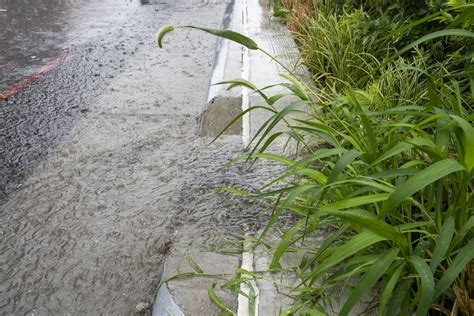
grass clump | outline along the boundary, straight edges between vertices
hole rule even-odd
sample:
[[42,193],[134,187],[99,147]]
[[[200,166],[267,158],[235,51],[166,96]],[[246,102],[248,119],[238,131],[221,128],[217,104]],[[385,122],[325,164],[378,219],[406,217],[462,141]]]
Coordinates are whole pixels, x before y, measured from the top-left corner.
[[[306,254],[294,270],[300,280],[291,293],[294,303],[286,315],[310,315],[330,312],[335,290],[341,286],[347,288],[347,296],[337,313],[348,316],[357,304],[369,301],[366,309],[381,315],[474,315],[474,204],[473,199],[474,153],[473,101],[474,97],[473,38],[474,4],[463,1],[433,2],[371,0],[367,1],[318,0],[311,2],[282,0],[280,10],[288,21],[297,19],[299,11],[289,4],[303,4],[314,11],[310,18],[305,12],[296,34],[307,66],[312,70],[315,89],[299,80],[294,74],[286,75],[288,82],[280,85],[288,89],[292,102],[279,112],[272,104],[284,95],[271,96],[244,80],[228,82],[233,86],[242,85],[261,95],[265,104],[247,110],[266,110],[272,115],[253,140],[253,149],[244,159],[267,159],[284,164],[285,170],[273,178],[281,184],[277,191],[266,186],[257,194],[273,202],[272,214],[263,235],[288,211],[298,219],[293,227],[282,234],[269,268],[273,271],[281,271],[280,261],[285,252],[300,251]],[[294,159],[265,152],[273,141],[285,136],[305,146],[307,152],[303,158]],[[249,39],[223,31],[211,33],[237,42],[267,54]],[[320,231],[332,232],[327,239],[317,246],[303,242]],[[288,133],[272,132],[279,121],[288,122]],[[308,108],[304,117],[292,118],[288,114]],[[244,271],[239,271],[233,284],[250,276]],[[326,146],[316,147],[306,145],[323,141]]]

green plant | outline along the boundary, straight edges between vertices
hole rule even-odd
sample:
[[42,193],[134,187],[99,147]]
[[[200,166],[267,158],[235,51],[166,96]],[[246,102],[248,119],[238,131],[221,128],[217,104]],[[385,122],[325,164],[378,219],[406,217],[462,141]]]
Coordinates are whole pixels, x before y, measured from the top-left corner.
[[[364,81],[344,80],[352,69],[347,68],[336,74],[337,69],[327,75],[337,77],[340,86],[329,85],[324,91],[315,91],[292,75],[283,75],[289,81],[280,85],[288,89],[287,95],[298,99],[279,111],[273,105],[286,94],[270,96],[250,83],[240,79],[227,82],[231,87],[242,85],[261,95],[265,104],[248,109],[239,116],[258,108],[267,110],[272,115],[252,140],[253,151],[239,159],[268,159],[284,164],[287,170],[277,175],[272,183],[278,182],[280,187],[272,191],[270,184],[255,193],[228,189],[236,194],[248,194],[274,201],[275,207],[261,238],[263,238],[284,212],[290,212],[300,219],[282,235],[280,244],[275,248],[270,270],[280,271],[280,259],[285,252],[300,247],[304,240],[321,230],[330,231],[331,235],[320,245],[303,248],[307,255],[294,270],[301,282],[294,288],[295,303],[287,314],[312,314],[325,308],[323,293],[332,291],[342,284],[349,288],[349,294],[339,314],[347,316],[353,307],[371,292],[379,292],[377,311],[379,315],[409,314],[424,315],[431,313],[451,314],[459,311],[469,315],[472,310],[468,283],[473,281],[467,271],[474,258],[473,218],[474,134],[472,110],[472,95],[461,89],[464,78],[473,79],[467,71],[463,76],[453,75],[449,70],[455,59],[447,59],[441,63],[430,64],[430,58],[402,59],[401,55],[419,44],[450,35],[473,37],[473,32],[452,29],[425,35],[384,61],[375,59],[373,72],[366,73]],[[304,144],[307,154],[299,160],[264,152],[276,139],[286,136]],[[212,34],[235,41],[251,49],[264,51],[251,39],[232,31],[201,29]],[[305,119],[293,119],[289,114],[300,109],[301,104],[313,107]],[[288,133],[273,132],[273,128],[280,121],[288,122]],[[326,142],[326,146],[315,148],[308,143],[310,139]],[[164,35],[174,28],[166,27],[157,37],[160,46]],[[365,58],[363,52],[356,58]]]

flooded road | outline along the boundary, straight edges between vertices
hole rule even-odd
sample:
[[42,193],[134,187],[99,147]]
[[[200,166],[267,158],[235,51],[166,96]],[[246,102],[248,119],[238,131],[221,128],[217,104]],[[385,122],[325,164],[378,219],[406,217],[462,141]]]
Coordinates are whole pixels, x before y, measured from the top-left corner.
[[[258,207],[213,190],[217,187],[234,186],[247,189],[255,175],[236,167],[221,171],[222,165],[241,152],[240,136],[229,136],[210,146],[208,139],[198,137],[197,117],[204,107],[215,54],[216,39],[203,33],[185,30],[173,33],[164,49],[155,48],[154,34],[163,24],[191,24],[219,28],[228,2],[220,0],[156,0],[145,6],[134,0],[0,0],[0,91],[9,91],[23,81],[8,102],[0,105],[0,315],[131,315],[137,303],[152,300],[160,274],[161,263],[167,248],[174,245],[216,245],[254,228],[259,211]],[[41,68],[55,60],[59,61],[41,73]]]

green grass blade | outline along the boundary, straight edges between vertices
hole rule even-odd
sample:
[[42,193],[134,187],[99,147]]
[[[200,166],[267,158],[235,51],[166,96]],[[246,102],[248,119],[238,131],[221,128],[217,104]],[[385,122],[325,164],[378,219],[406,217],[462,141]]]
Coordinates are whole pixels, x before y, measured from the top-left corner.
[[347,150],[343,148],[333,148],[329,149],[323,148],[324,149],[319,149],[315,151],[306,158],[303,159],[297,162],[292,166],[290,167],[295,168],[307,165],[317,160],[320,160],[326,158],[343,154],[347,152]]
[[195,272],[200,273],[204,273],[204,272],[200,266],[193,260],[191,256],[187,255],[186,254],[186,259]]
[[302,194],[310,190],[314,189],[318,189],[317,185],[307,184],[309,185],[305,185],[297,186],[292,189],[288,191],[288,195],[280,205],[280,197],[277,202],[273,213],[264,228],[259,238],[259,242],[265,237],[269,230],[277,221],[279,217],[285,209],[286,207],[290,206],[292,202]]
[[402,263],[394,272],[390,277],[383,290],[380,297],[377,315],[380,316],[384,316],[384,310],[395,288],[395,287],[399,282],[400,276],[403,271],[405,267],[405,263]]
[[471,239],[468,244],[463,247],[458,253],[456,257],[448,268],[443,274],[440,280],[437,284],[435,290],[436,295],[435,298],[437,298],[445,292],[448,288],[454,281],[470,261],[474,259],[474,239]]
[[337,240],[347,231],[350,226],[350,224],[349,223],[345,223],[345,224],[332,234],[326,239],[324,241],[321,245],[318,250],[311,259],[309,263],[311,264],[309,264],[311,267],[330,246],[332,244]]
[[435,285],[433,275],[430,268],[426,262],[422,258],[418,256],[411,256],[410,261],[417,272],[421,280],[421,289],[418,290],[421,291],[421,297],[418,303],[415,315],[420,316],[426,316],[433,302],[434,298],[434,287]]
[[361,196],[353,198],[340,200],[336,202],[319,207],[322,211],[329,210],[338,210],[350,208],[357,207],[368,204],[375,203],[382,201],[384,201],[389,197],[390,193],[379,193],[377,194],[373,194]]
[[396,190],[392,193],[383,206],[381,214],[382,217],[391,210],[396,207],[415,193],[432,183],[450,174],[459,171],[466,169],[456,161],[451,159],[444,159],[433,164],[419,172],[402,184],[398,186]]
[[323,210],[323,212],[341,218],[345,220],[353,225],[359,225],[366,228],[371,231],[390,240],[397,242],[403,249],[407,244],[406,238],[392,226],[381,220],[376,218],[373,214],[367,211],[363,210],[335,211]]
[[232,314],[230,315],[235,315],[235,313],[227,307],[217,295],[214,289],[216,285],[216,283],[213,283],[208,289],[208,295],[211,300],[221,309],[225,312],[228,313]]
[[388,239],[371,231],[365,231],[353,237],[345,243],[332,249],[332,254],[319,265],[315,270],[311,272],[307,279],[312,279],[313,281],[323,273],[332,267],[341,263],[347,258],[358,252],[367,248],[374,244]]
[[347,166],[348,165],[353,162],[356,158],[360,156],[361,154],[360,152],[354,149],[352,149],[344,154],[337,162],[334,168],[331,172],[328,179],[328,183],[331,183],[337,180],[337,178]]
[[284,234],[281,238],[280,242],[274,252],[273,255],[270,265],[269,269],[275,269],[280,267],[280,260],[281,258],[292,241],[295,234],[306,225],[307,221],[307,219],[306,218],[301,220],[297,223],[290,229],[284,233]]
[[215,142],[228,128],[234,124],[242,117],[249,112],[258,109],[263,109],[274,113],[274,110],[270,108],[263,106],[253,106],[241,112],[226,125],[212,141],[211,143]]
[[354,306],[358,303],[370,292],[377,281],[386,271],[390,266],[398,254],[398,249],[392,249],[385,252],[370,268],[370,269],[358,283],[356,287],[352,290],[351,294],[342,308],[339,315],[347,316]]
[[262,90],[257,88],[255,85],[248,81],[244,79],[235,79],[231,80],[223,81],[217,83],[214,85],[224,85],[228,84],[227,90],[230,90],[234,88],[234,87],[241,86],[245,87],[253,91],[258,93],[266,102],[268,102],[268,98],[266,94],[264,94]]
[[230,30],[216,29],[204,28],[192,26],[181,26],[179,27],[197,29],[211,34],[220,37],[233,41],[244,46],[248,48],[248,49],[255,50],[259,49],[257,43],[248,37],[236,32]]
[[461,244],[467,234],[469,234],[474,228],[474,216],[471,216],[469,219],[463,226],[460,230],[458,235],[455,238],[454,244],[457,245]]
[[265,139],[265,138],[275,126],[289,114],[289,113],[297,111],[297,108],[301,106],[307,102],[298,101],[297,102],[293,102],[288,105],[275,115],[269,125],[264,132],[252,150],[250,154],[251,155],[256,151],[259,146]]
[[443,225],[438,238],[436,242],[436,246],[433,252],[432,259],[430,263],[430,267],[433,274],[436,270],[436,269],[443,259],[448,250],[452,240],[454,234],[455,228],[455,221],[454,217],[450,217],[445,220]]
[[166,34],[174,30],[175,28],[174,26],[170,25],[166,25],[161,28],[156,35],[156,39],[157,45],[161,48],[163,47],[162,44],[163,39]]
[[378,164],[383,161],[410,149],[414,146],[413,145],[408,143],[398,143],[398,144],[392,147],[392,148],[385,152],[381,155],[373,162],[372,162],[370,166],[372,167]]
[[393,61],[401,55],[422,43],[429,41],[436,38],[450,36],[454,36],[469,37],[474,38],[474,33],[466,30],[460,29],[445,29],[428,34],[424,36],[404,47],[391,57],[389,59],[385,64],[385,65]]
[[269,98],[268,97],[267,103],[270,105],[274,105],[277,101],[286,96],[288,95],[286,94],[277,94],[275,95],[274,95]]
[[408,279],[399,283],[399,284],[394,291],[394,294],[390,303],[387,309],[386,315],[408,315],[401,313],[406,307],[407,303],[407,299],[406,299],[410,292],[410,287],[414,279]]
[[265,142],[261,147],[259,151],[260,153],[264,153],[264,152],[275,140],[276,139],[281,136],[285,134],[284,132],[278,132],[273,134],[272,134]]
[[295,92],[295,94],[303,100],[307,101],[311,101],[311,99],[306,92],[306,91],[302,84],[293,76],[286,74],[280,74],[281,77],[284,78],[292,83],[293,87],[293,88],[290,90]]
[[463,131],[464,141],[463,148],[464,146],[464,163],[468,172],[471,172],[474,168],[474,127],[468,122],[462,118],[457,116],[450,116],[458,125]]
[[268,153],[255,153],[251,155],[243,155],[231,161],[234,162],[241,160],[247,160],[250,158],[257,158],[266,159],[272,161],[278,162],[288,166],[294,165],[294,161],[279,155]]
[[292,168],[295,169],[295,173],[305,175],[314,180],[319,184],[323,186],[324,185],[327,183],[327,178],[325,174],[321,172],[314,170],[315,169],[305,168],[300,167],[298,168]]

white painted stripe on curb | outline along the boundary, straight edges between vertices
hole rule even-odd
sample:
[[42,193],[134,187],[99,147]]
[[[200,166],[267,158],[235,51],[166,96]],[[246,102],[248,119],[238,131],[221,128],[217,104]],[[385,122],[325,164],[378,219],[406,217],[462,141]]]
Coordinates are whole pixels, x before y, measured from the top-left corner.
[[[242,139],[244,146],[248,146],[250,143],[250,113],[246,113],[242,118]],[[250,78],[250,64],[249,49],[244,46],[242,54],[242,78],[248,81]],[[242,13],[241,11],[244,35],[249,36],[248,11],[248,0],[239,0],[242,4]],[[242,110],[244,111],[248,109],[250,105],[249,94],[249,89],[243,86],[242,91]]]
[[[248,298],[243,295],[239,294],[238,297],[238,305],[237,316],[250,316],[250,307]],[[253,252],[244,251],[242,254],[242,263],[241,268],[250,272],[253,272]],[[259,296],[259,290],[257,285],[255,281],[250,281],[250,286],[253,288],[255,296],[255,308],[254,315],[258,316]],[[248,284],[242,283],[240,287],[240,290],[247,295],[251,294],[250,293],[250,288]]]

